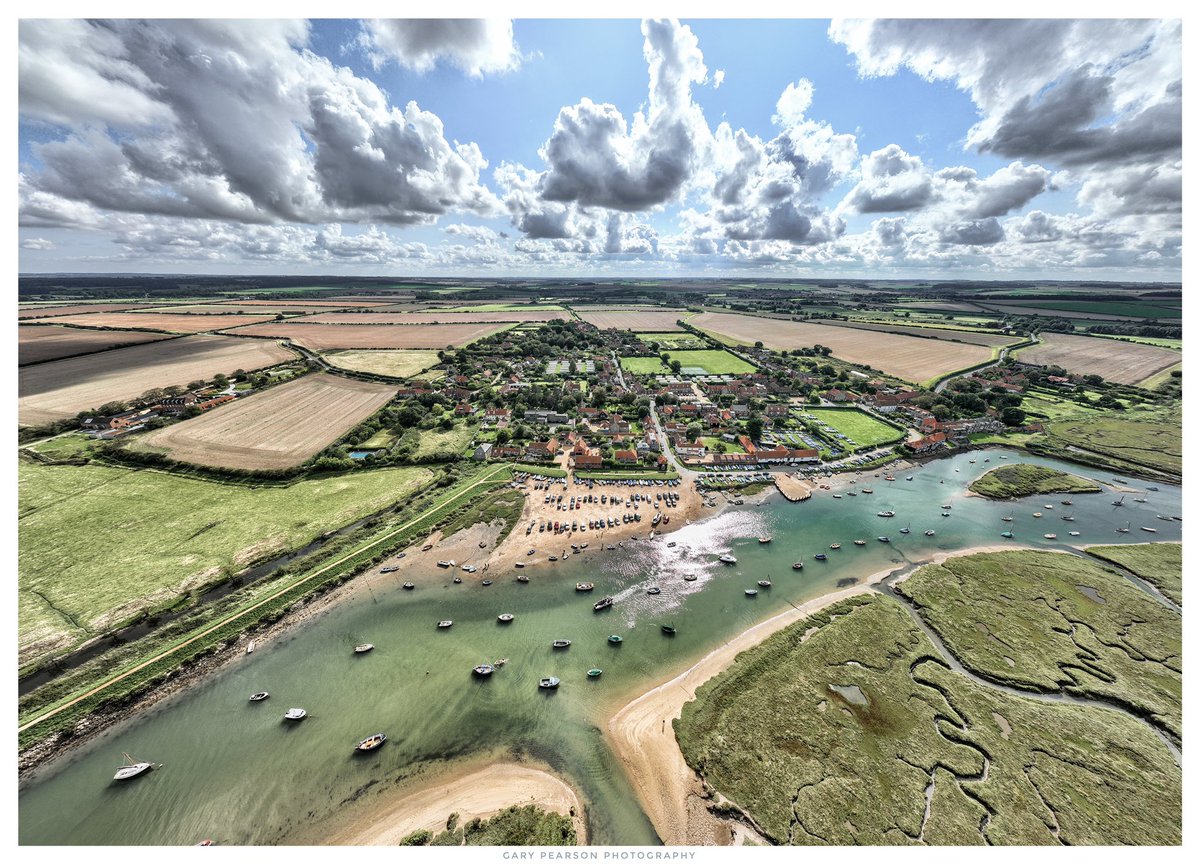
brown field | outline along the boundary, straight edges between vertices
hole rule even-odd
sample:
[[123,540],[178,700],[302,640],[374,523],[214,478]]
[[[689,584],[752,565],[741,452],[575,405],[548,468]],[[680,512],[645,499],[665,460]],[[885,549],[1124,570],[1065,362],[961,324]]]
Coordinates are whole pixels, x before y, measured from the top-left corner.
[[193,315],[162,313],[128,312],[112,312],[51,318],[52,323],[66,323],[84,326],[121,328],[141,328],[180,333],[195,333],[226,329],[241,325],[273,320],[271,315]]
[[129,302],[124,303],[66,304],[62,305],[32,306],[21,306],[18,310],[18,319],[24,319],[101,312],[108,312],[138,309],[151,305],[144,302]]
[[664,332],[680,330],[676,322],[690,314],[683,310],[666,310],[656,308],[647,310],[627,311],[586,311],[578,312],[580,319],[601,329],[633,330],[639,332]]
[[309,375],[246,397],[202,415],[152,432],[135,446],[162,451],[175,460],[208,466],[247,469],[282,469],[296,466],[334,442],[344,433],[387,403],[396,392],[393,386],[320,373]]
[[437,352],[432,350],[401,350],[375,349],[373,350],[351,350],[331,352],[323,355],[326,361],[339,368],[399,378],[409,378],[438,364]]
[[207,379],[218,373],[228,374],[237,369],[254,370],[295,359],[295,354],[271,341],[206,335],[156,341],[93,355],[60,360],[23,368],[19,372],[18,420],[20,424],[34,425],[73,417],[82,411],[99,407],[109,402],[133,400],[148,390],[186,384],[194,380]]
[[507,326],[493,323],[400,325],[396,324],[358,325],[312,324],[295,322],[260,324],[238,330],[238,334],[290,339],[314,351],[361,348],[428,349],[444,348],[448,345],[459,347],[503,329]]
[[213,303],[186,304],[159,306],[140,310],[146,313],[179,314],[216,314],[249,313],[261,316],[281,312],[289,315],[313,312],[328,312],[330,307],[318,305],[300,306],[284,306],[274,307],[258,305],[253,306],[242,303]]
[[525,311],[446,312],[429,310],[424,312],[343,312],[325,313],[305,318],[306,322],[332,324],[364,325],[381,324],[456,324],[490,322],[541,322],[553,320],[566,320],[570,315],[562,311]]
[[1041,333],[1041,343],[1018,352],[1017,359],[1022,362],[1043,365],[1056,365],[1076,374],[1096,374],[1110,381],[1126,384],[1137,384],[1180,362],[1180,352],[1151,345],[1099,338],[1056,333]]
[[44,362],[73,356],[92,353],[118,347],[170,338],[163,334],[129,331],[101,331],[46,325],[33,326],[19,326],[18,331],[19,336],[18,351],[19,365]]
[[920,338],[933,338],[992,347],[1014,344],[1023,341],[1021,337],[1005,335],[1001,333],[974,330],[966,331],[947,328],[925,327],[864,322],[824,321],[821,326],[837,326],[914,336]]
[[911,382],[923,382],[953,371],[987,361],[993,354],[988,346],[965,344],[936,339],[917,338],[889,333],[878,333],[868,338],[851,328],[762,318],[726,313],[704,313],[688,321],[692,325],[744,344],[762,341],[766,347],[778,350],[790,350],[819,344],[830,348],[834,356],[852,363],[863,364]]
[[369,307],[383,305],[393,301],[386,299],[368,300],[341,299],[330,297],[317,296],[310,299],[300,300],[235,300],[229,302],[242,306],[265,307],[278,307],[284,309],[296,307],[339,308],[362,307]]

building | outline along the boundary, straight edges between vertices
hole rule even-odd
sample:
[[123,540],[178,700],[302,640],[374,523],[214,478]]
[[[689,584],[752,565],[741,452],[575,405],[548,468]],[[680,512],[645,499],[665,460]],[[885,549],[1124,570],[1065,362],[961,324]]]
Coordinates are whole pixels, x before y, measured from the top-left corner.
[[517,445],[497,445],[490,450],[490,457],[498,459],[516,459],[521,457],[523,452],[522,448]]
[[602,467],[602,458],[599,454],[585,453],[579,453],[574,456],[574,467],[576,470],[589,469],[598,469]]
[[472,457],[475,460],[480,461],[484,461],[492,457],[491,456],[494,445],[489,442],[483,442],[475,450]]
[[856,402],[860,400],[859,395],[852,392],[835,388],[824,392],[822,395],[827,401],[835,403]]
[[538,410],[530,409],[525,411],[524,418],[526,421],[548,425],[565,424],[569,422],[569,417],[565,414],[548,410]]
[[638,456],[636,452],[631,450],[619,450],[614,453],[614,460],[619,464],[624,464],[628,465],[637,464],[638,460]]
[[747,454],[754,454],[758,448],[748,436],[744,435],[737,435],[737,442]]
[[161,413],[173,415],[182,413],[197,402],[197,396],[193,393],[189,393],[179,396],[166,397],[159,401],[159,408]]
[[698,439],[689,444],[685,443],[676,445],[676,453],[682,458],[692,458],[701,459],[706,455],[707,449],[703,442]]
[[731,414],[738,419],[745,419],[749,417],[750,411],[748,404],[740,403],[733,403],[729,409]]
[[944,432],[937,432],[930,435],[911,442],[906,443],[906,446],[915,453],[921,453],[928,452],[936,448],[945,444],[947,436]]
[[766,406],[765,411],[766,416],[770,418],[784,418],[788,416],[789,410],[789,406],[781,403],[773,403]]
[[553,460],[559,445],[557,438],[552,438],[545,442],[533,442],[526,446],[525,451],[526,456],[533,459],[544,460]]
[[461,402],[454,407],[454,414],[457,416],[471,416],[474,412],[473,408],[469,403]]

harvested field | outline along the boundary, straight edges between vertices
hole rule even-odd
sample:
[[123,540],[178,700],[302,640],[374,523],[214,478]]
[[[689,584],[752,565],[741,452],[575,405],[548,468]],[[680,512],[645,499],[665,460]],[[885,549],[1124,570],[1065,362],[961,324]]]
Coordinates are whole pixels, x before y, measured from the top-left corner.
[[381,348],[404,349],[440,349],[450,345],[459,347],[506,328],[506,325],[492,323],[395,325],[387,324],[342,325],[290,322],[284,323],[260,324],[238,330],[239,335],[248,335],[290,339],[314,351]]
[[246,302],[232,303],[214,303],[204,303],[158,306],[142,310],[147,313],[180,314],[216,314],[227,315],[233,313],[248,313],[258,315],[272,315],[279,313],[290,315],[330,311],[330,307],[321,305],[309,305],[305,306],[287,305],[266,306],[262,305],[250,305]]
[[458,312],[428,310],[423,312],[401,312],[389,311],[324,313],[307,318],[305,322],[332,324],[363,325],[392,324],[459,324],[489,322],[539,322],[568,319],[569,315],[562,311],[505,310]]
[[18,318],[23,319],[102,312],[124,311],[143,308],[151,304],[144,302],[130,302],[126,303],[65,304],[61,305],[35,306],[20,306],[18,310]]
[[1154,346],[1059,333],[1044,333],[1039,337],[1042,343],[1020,351],[1017,358],[1022,362],[1043,365],[1056,365],[1076,374],[1097,374],[1107,380],[1125,384],[1136,384],[1181,361],[1179,352]]
[[211,410],[206,414],[154,431],[137,443],[136,447],[163,451],[174,460],[209,466],[242,469],[281,469],[294,467],[325,448],[351,428],[386,404],[395,393],[395,387],[321,373],[308,375],[235,401],[232,405]]
[[849,321],[829,321],[823,322],[823,326],[836,326],[913,336],[920,338],[933,338],[956,342],[993,347],[1015,344],[1023,340],[1018,336],[1010,336],[1000,333],[981,330],[972,330],[968,331],[936,327],[925,327]]
[[207,379],[218,373],[228,374],[237,369],[253,370],[296,359],[294,353],[270,341],[242,339],[223,336],[191,336],[178,339],[161,340],[94,355],[54,361],[24,368],[19,373],[18,419],[20,424],[34,425],[72,417],[84,410],[96,408],[109,402],[132,400],[149,390],[175,385],[183,386],[194,380]]
[[751,344],[760,340],[768,349],[789,350],[819,344],[830,348],[834,356],[852,363],[863,364],[908,381],[922,382],[989,360],[992,355],[990,347],[886,333],[864,338],[863,334],[849,328],[723,313],[704,313],[688,321],[694,326],[742,344]]
[[161,334],[127,331],[100,331],[47,325],[43,326],[22,326],[18,328],[19,339],[18,350],[19,365],[37,363],[101,351],[108,349],[169,338]]
[[420,350],[382,350],[355,350],[332,352],[325,355],[325,359],[332,365],[349,370],[402,378],[413,376],[439,363],[436,351]]
[[689,314],[686,310],[666,310],[656,307],[652,309],[640,310],[590,311],[578,312],[580,319],[601,329],[631,330],[642,332],[664,332],[680,330],[676,322],[681,319],[686,319]]
[[51,318],[52,323],[64,323],[84,326],[134,329],[140,328],[180,333],[195,333],[219,330],[272,320],[272,315],[242,315],[238,314],[220,315],[197,315],[138,312],[107,312]]
[[236,300],[231,302],[236,305],[256,307],[275,307],[286,309],[299,307],[336,308],[368,307],[384,305],[392,301],[383,298],[376,300],[350,299],[344,299],[322,296],[314,296],[313,298],[301,300]]

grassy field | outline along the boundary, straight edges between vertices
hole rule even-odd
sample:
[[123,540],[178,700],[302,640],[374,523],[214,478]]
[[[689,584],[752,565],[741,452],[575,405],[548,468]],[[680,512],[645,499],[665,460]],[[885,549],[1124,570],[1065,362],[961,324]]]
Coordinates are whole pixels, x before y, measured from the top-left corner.
[[395,386],[323,373],[309,374],[191,418],[154,431],[129,446],[162,453],[174,460],[199,465],[256,471],[266,469],[284,469],[297,466],[335,442],[350,429],[388,403],[396,393]]
[[462,826],[458,825],[457,813],[448,818],[446,830],[435,835],[424,828],[400,839],[400,846],[572,846],[577,844],[577,836],[570,817],[544,810],[533,804],[522,806],[513,806],[486,820],[474,819]]
[[1103,490],[1098,484],[1080,477],[1048,467],[1029,464],[1014,464],[993,468],[970,484],[969,490],[989,498],[1006,499],[1046,493],[1097,493]]
[[1148,543],[1088,547],[1085,551],[1101,560],[1114,563],[1131,571],[1157,588],[1177,605],[1182,606],[1182,545],[1171,543]]
[[711,452],[722,452],[732,454],[740,454],[746,452],[738,443],[723,441],[722,439],[713,437],[702,437],[701,440],[709,450]]
[[1126,318],[1161,319],[1177,319],[1181,317],[1181,309],[1178,305],[1170,306],[1151,305],[1145,301],[1128,302],[1104,301],[1023,300],[1020,305],[1036,309],[1083,313],[1095,313]]
[[674,333],[639,333],[637,337],[641,341],[658,344],[661,350],[694,350],[706,348],[710,343],[686,331]]
[[1172,373],[1176,371],[1181,371],[1183,367],[1182,361],[1179,363],[1165,368],[1161,371],[1139,382],[1138,386],[1148,390],[1154,390],[1172,378]]
[[1156,337],[1134,336],[1123,336],[1107,334],[1092,334],[1093,338],[1104,338],[1116,341],[1125,341],[1156,346],[1178,350],[1182,350],[1182,340]]
[[389,429],[384,428],[379,430],[370,438],[358,445],[362,449],[380,449],[389,448],[394,444],[397,439],[397,435]]
[[724,350],[672,350],[667,352],[671,361],[679,361],[685,371],[690,367],[703,369],[705,374],[731,374],[735,375],[746,374],[756,371],[755,366]]
[[1065,554],[1042,552],[972,554],[925,567],[896,585],[897,592],[910,599],[964,666],[987,678],[1021,688],[1049,692],[1061,691],[1112,701],[1152,720],[1179,740],[1182,735],[1181,617],[1119,576],[1091,561]]
[[434,366],[439,362],[436,351],[428,350],[383,350],[348,350],[331,352],[323,356],[331,365],[349,370],[399,378],[408,378]]
[[477,427],[469,423],[459,423],[449,430],[433,429],[428,430],[408,429],[400,441],[401,447],[409,444],[416,445],[410,457],[416,460],[426,457],[456,457],[468,455],[465,451],[473,437]]
[[1121,472],[1176,478],[1182,476],[1182,423],[1178,412],[1129,412],[1125,414],[1051,422],[1045,425],[1045,433],[1031,440],[1028,445],[1037,452],[1108,467]]
[[1035,414],[1047,420],[1058,420],[1079,417],[1113,416],[1111,410],[1081,405],[1067,398],[1031,391],[1024,394],[1020,408],[1030,414]]
[[666,374],[670,371],[668,367],[664,366],[659,357],[653,356],[651,357],[620,357],[620,365],[626,371],[639,375]]
[[905,433],[863,412],[855,409],[805,408],[804,412],[814,416],[819,423],[836,429],[851,440],[854,447],[876,446],[900,440],[905,437]]
[[70,433],[39,441],[28,448],[54,460],[66,460],[90,457],[101,442],[83,433]]
[[1009,695],[949,670],[901,602],[878,596],[849,599],[791,626],[739,656],[736,664],[698,689],[674,727],[685,758],[719,794],[749,815],[774,844],[898,845],[1179,843],[1181,835],[1181,773],[1161,741],[1143,724],[1121,713],[1087,706],[1041,702]]
[[204,481],[161,472],[101,466],[47,466],[23,460],[19,463],[19,653],[21,664],[72,646],[145,610],[166,606],[190,591],[306,543],[324,533],[401,501],[432,479],[431,471],[419,467],[356,472],[337,477],[301,481],[290,486],[252,486]]

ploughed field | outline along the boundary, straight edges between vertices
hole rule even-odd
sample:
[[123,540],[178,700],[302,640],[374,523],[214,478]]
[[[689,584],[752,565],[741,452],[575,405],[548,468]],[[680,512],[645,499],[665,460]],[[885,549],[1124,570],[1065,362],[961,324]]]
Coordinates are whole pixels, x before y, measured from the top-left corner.
[[18,496],[20,541],[18,576],[19,658],[21,665],[75,645],[122,623],[140,611],[164,607],[183,594],[309,542],[323,534],[393,505],[430,483],[434,475],[426,468],[389,468],[295,482],[286,486],[258,486],[202,480],[171,473],[95,465],[48,465],[20,459]]
[[18,319],[29,319],[76,314],[103,312],[122,311],[142,308],[150,304],[143,302],[128,302],[124,303],[106,303],[84,304],[79,303],[19,306],[18,313]]
[[54,361],[24,368],[19,371],[18,421],[23,425],[35,425],[73,417],[82,411],[97,408],[109,402],[131,400],[152,389],[186,385],[195,380],[206,380],[219,373],[229,374],[238,369],[250,371],[296,359],[294,353],[273,342],[212,335],[196,335],[132,346],[98,354]]
[[742,344],[753,344],[759,340],[769,349],[790,350],[819,344],[830,348],[834,357],[853,363],[866,365],[907,381],[924,382],[954,371],[985,362],[991,358],[992,352],[988,346],[914,337],[882,332],[867,335],[850,328],[724,313],[707,312],[688,320],[691,325]]
[[222,315],[134,312],[100,312],[91,314],[63,316],[51,319],[53,323],[65,323],[88,327],[139,328],[179,333],[198,333],[224,329],[271,320],[271,315],[235,314]]
[[1021,362],[1043,365],[1055,365],[1077,374],[1095,374],[1113,382],[1135,385],[1180,362],[1182,356],[1179,352],[1156,346],[1105,339],[1056,333],[1041,333],[1040,344],[1019,351],[1018,358]]
[[163,334],[129,331],[102,331],[47,325],[19,327],[18,357],[20,365],[37,363],[101,351],[113,348],[170,338]]
[[569,318],[568,313],[560,311],[498,310],[494,311],[431,311],[409,312],[383,311],[357,312],[330,312],[307,317],[304,323],[347,324],[359,325],[382,324],[471,324],[485,322],[542,322]]
[[587,311],[576,311],[582,320],[601,329],[631,330],[641,332],[659,332],[676,331],[681,329],[676,322],[681,319],[686,319],[689,314],[686,310],[664,310],[656,308],[645,310]]
[[220,406],[204,414],[151,432],[134,446],[164,453],[174,460],[209,466],[250,470],[290,468],[300,464],[334,442],[348,430],[389,402],[396,388],[385,384],[349,379],[320,372],[239,399],[231,405]]
[[275,338],[287,338],[314,351],[381,348],[406,349],[441,349],[449,345],[460,347],[512,325],[491,323],[431,324],[370,324],[348,325],[289,322],[284,323],[259,324],[239,329],[238,334]]

